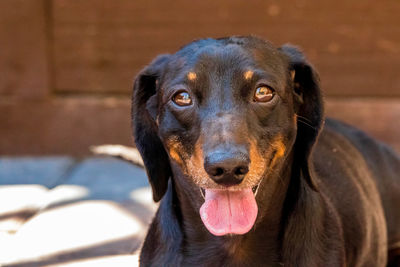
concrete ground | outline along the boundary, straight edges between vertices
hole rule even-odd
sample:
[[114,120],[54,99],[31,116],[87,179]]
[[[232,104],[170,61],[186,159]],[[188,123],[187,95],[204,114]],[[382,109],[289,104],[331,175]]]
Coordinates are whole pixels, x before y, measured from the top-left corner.
[[0,266],[131,266],[137,266],[140,246],[157,206],[153,202],[146,175],[143,169],[121,160],[110,158],[89,158],[78,160],[68,157],[34,157],[14,158],[0,157]]

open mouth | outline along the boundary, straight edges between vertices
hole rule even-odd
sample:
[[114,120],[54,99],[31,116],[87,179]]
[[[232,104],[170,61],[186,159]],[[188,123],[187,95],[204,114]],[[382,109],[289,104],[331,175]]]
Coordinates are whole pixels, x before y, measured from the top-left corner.
[[202,220],[205,226],[213,235],[220,236],[230,234],[244,234],[251,230],[254,225],[258,211],[258,207],[255,198],[258,191],[261,180],[257,185],[251,188],[237,189],[233,190],[229,188],[225,189],[208,189],[200,188],[200,191],[205,201],[201,207],[199,212]]
[[[261,184],[262,180],[262,179],[257,183],[259,184],[257,184],[251,188],[254,195],[256,198],[257,192],[258,194],[259,185]],[[204,200],[205,200],[205,189],[201,187],[199,187],[200,193]],[[229,190],[228,188],[227,190]]]

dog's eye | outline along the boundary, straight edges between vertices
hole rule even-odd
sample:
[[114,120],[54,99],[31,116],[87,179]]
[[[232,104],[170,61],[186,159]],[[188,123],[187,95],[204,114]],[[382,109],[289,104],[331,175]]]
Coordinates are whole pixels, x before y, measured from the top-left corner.
[[254,94],[254,101],[257,102],[268,102],[272,100],[274,96],[274,91],[272,88],[263,85],[256,88],[256,90]]
[[188,106],[192,104],[192,100],[188,92],[184,91],[180,91],[174,95],[172,99],[174,103],[180,106]]

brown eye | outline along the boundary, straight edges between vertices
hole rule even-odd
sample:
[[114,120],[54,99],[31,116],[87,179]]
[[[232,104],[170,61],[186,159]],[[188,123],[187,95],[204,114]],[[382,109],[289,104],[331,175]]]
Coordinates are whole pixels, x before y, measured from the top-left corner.
[[192,100],[188,92],[184,91],[182,91],[175,94],[172,99],[174,103],[180,106],[188,106],[192,104]]
[[254,94],[254,101],[257,102],[267,102],[271,101],[274,96],[274,90],[267,86],[259,86],[256,90]]

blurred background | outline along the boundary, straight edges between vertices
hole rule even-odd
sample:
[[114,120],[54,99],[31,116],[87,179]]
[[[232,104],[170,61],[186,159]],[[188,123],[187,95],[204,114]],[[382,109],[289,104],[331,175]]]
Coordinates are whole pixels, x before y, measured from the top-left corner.
[[94,144],[113,143],[132,145],[130,125],[130,97],[133,80],[138,71],[160,53],[173,53],[186,43],[198,38],[253,34],[268,39],[278,46],[288,42],[300,46],[319,71],[327,103],[327,115],[339,118],[356,125],[400,150],[400,55],[400,2],[396,0],[375,1],[371,0],[332,1],[304,0],[265,1],[211,0],[193,1],[117,0],[113,1],[99,0],[0,0],[0,153],[10,155],[33,155],[56,154],[83,155],[90,153],[87,148]]
[[[155,209],[143,170],[130,164],[114,159],[90,158],[89,146],[111,143],[133,146],[130,125],[130,99],[133,80],[138,71],[160,53],[174,53],[181,46],[195,39],[233,35],[257,35],[273,42],[277,46],[290,43],[300,46],[319,72],[326,101],[326,114],[357,126],[400,152],[400,0],[373,1],[369,0],[330,1],[308,0],[255,1],[221,0],[183,1],[127,0],[0,0],[0,266],[61,266],[85,264],[99,266],[132,266],[131,252],[137,252],[146,229]],[[112,256],[125,255],[116,262]]]

